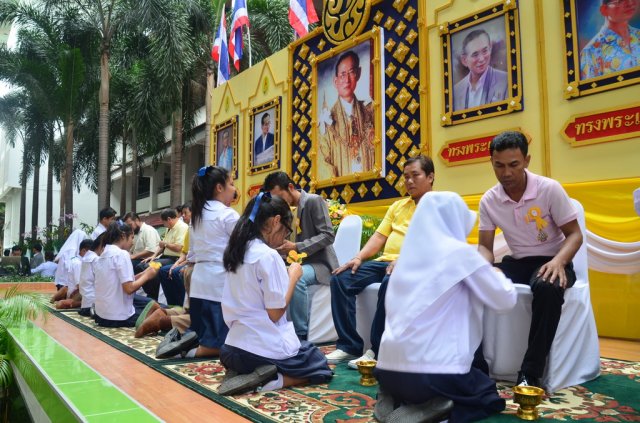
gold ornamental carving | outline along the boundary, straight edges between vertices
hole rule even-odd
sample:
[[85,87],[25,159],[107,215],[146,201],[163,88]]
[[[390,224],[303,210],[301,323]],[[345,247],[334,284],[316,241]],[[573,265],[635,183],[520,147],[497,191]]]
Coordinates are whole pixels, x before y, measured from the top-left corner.
[[326,0],[323,13],[323,26],[326,37],[333,43],[337,45],[347,40],[360,34],[366,26],[369,20],[370,8],[371,4],[370,0]]

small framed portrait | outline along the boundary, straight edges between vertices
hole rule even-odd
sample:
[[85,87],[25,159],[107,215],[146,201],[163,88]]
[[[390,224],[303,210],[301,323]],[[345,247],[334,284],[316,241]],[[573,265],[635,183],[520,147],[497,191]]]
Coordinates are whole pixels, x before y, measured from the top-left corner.
[[444,112],[441,123],[445,126],[477,120],[512,112],[522,109],[521,76],[520,64],[518,10],[515,0],[494,5],[453,22],[440,26],[444,67]]
[[234,115],[234,117],[213,127],[213,154],[215,158],[215,164],[229,170],[235,179],[237,176],[237,153],[238,147],[237,143],[238,117]]
[[280,127],[281,105],[281,98],[279,97],[251,109],[250,114],[250,136],[251,142],[249,154],[250,165],[249,174],[255,174],[274,169],[279,168],[280,144]]
[[316,125],[313,132],[312,165],[312,186],[321,187],[378,178],[381,174],[384,147],[381,139],[382,121],[380,109],[381,66],[379,29],[376,28],[318,56],[312,63],[313,68],[312,91]]
[[571,98],[595,93],[640,82],[640,0],[562,0],[564,9],[565,42],[566,50],[566,77],[565,98]]

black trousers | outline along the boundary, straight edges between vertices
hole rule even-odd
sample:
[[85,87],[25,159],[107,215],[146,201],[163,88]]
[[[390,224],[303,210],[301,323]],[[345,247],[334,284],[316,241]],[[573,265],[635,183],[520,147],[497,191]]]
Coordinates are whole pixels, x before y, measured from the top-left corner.
[[[532,318],[528,340],[528,347],[521,366],[521,371],[530,376],[539,378],[543,376],[547,358],[556,333],[561,314],[561,309],[564,302],[564,289],[559,286],[559,280],[555,280],[553,284],[543,280],[536,275],[540,267],[554,258],[547,256],[533,256],[517,259],[510,256],[504,256],[502,263],[495,264],[514,283],[530,285],[533,294],[532,309]],[[572,287],[577,279],[571,262],[565,268],[567,280],[567,288]]]

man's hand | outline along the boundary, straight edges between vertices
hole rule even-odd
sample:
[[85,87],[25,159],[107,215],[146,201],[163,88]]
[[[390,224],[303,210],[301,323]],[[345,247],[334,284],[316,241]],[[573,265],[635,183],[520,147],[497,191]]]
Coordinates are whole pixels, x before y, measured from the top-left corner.
[[561,288],[565,289],[567,285],[567,279],[565,271],[565,266],[558,260],[555,258],[550,261],[542,266],[539,270],[537,276],[543,280],[552,284],[558,279]]
[[168,244],[164,241],[160,241],[158,245],[159,245],[159,247],[164,249],[167,245]]
[[335,275],[341,273],[347,269],[351,269],[352,274],[355,274],[357,270],[360,266],[362,263],[362,259],[356,256],[341,266],[340,266],[331,273]]
[[285,240],[283,244],[275,249],[282,255],[287,256],[290,251],[297,251],[295,243],[287,240]]
[[390,262],[386,269],[386,274],[390,276],[395,266],[396,262],[396,260]]
[[154,258],[154,256],[153,256],[146,258],[141,261],[141,263],[147,263],[151,262]]

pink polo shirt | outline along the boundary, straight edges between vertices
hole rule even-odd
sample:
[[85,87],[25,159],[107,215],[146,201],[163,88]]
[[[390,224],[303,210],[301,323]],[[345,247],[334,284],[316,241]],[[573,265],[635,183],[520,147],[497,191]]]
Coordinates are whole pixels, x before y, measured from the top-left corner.
[[531,256],[556,256],[566,238],[559,227],[577,218],[577,214],[568,196],[560,184],[555,180],[534,174],[525,169],[527,176],[527,186],[523,195],[519,202],[515,202],[509,197],[500,183],[493,187],[484,194],[480,202],[479,212],[480,218],[479,231],[492,231],[499,227],[503,232],[508,245],[514,258],[519,258]]

